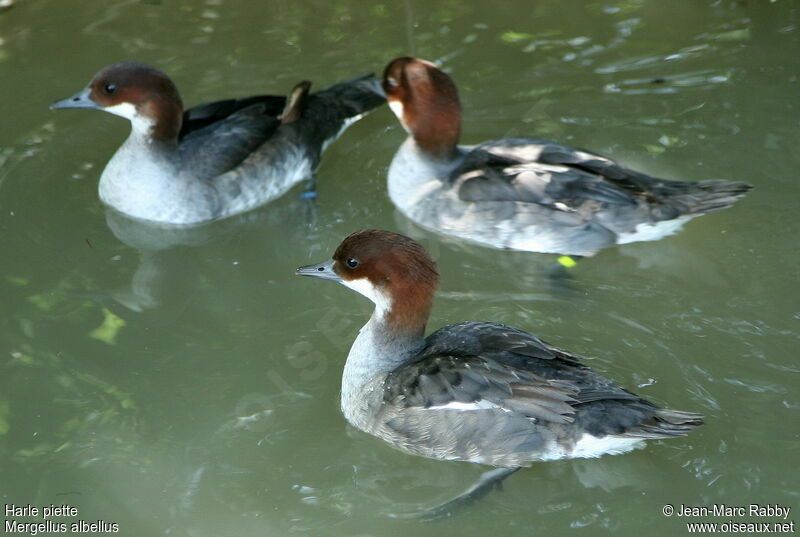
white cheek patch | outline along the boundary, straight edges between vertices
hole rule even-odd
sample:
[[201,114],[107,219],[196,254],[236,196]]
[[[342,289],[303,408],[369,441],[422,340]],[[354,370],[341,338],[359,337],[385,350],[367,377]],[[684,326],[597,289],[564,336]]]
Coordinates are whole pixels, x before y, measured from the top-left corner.
[[402,119],[403,117],[404,108],[402,102],[398,100],[388,100],[388,104],[390,108],[398,118]]
[[391,300],[389,296],[380,289],[372,284],[367,277],[353,280],[342,280],[342,284],[349,288],[354,290],[371,300],[376,306],[376,312],[384,313],[391,309]]
[[399,120],[404,129],[408,132],[410,132],[405,122],[404,117],[404,107],[401,101],[397,100],[389,100],[388,104],[390,108]]
[[148,133],[154,125],[154,121],[150,118],[137,112],[136,106],[128,102],[124,102],[116,105],[103,108],[103,110],[127,119],[131,121],[133,130],[142,133]]
[[124,102],[116,105],[103,108],[104,111],[114,114],[132,121],[138,116],[138,113],[135,106],[132,103]]

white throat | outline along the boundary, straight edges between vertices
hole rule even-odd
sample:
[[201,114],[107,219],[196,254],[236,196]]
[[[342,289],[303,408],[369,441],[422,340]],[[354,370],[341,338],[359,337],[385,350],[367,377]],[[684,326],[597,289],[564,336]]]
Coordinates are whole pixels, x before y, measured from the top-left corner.
[[342,280],[342,284],[364,296],[371,300],[376,305],[373,317],[379,319],[384,318],[391,308],[391,297],[382,289],[374,285],[366,278],[351,280]]
[[341,399],[341,408],[347,420],[355,426],[363,430],[370,431],[370,422],[381,403],[383,395],[382,384],[387,374],[413,357],[424,343],[423,338],[411,338],[399,337],[388,328],[384,321],[391,308],[391,297],[382,289],[373,285],[367,278],[341,282],[345,285],[375,302],[375,310],[367,323],[362,327],[349,352],[343,372]]
[[102,109],[105,111],[129,120],[132,126],[132,130],[138,134],[149,135],[155,123],[152,119],[139,113],[135,105],[128,102],[124,102],[117,105],[106,107]]

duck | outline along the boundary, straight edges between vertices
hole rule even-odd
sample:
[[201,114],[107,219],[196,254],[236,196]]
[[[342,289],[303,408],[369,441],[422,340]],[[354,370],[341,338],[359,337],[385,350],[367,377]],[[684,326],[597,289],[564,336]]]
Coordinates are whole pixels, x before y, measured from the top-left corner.
[[641,241],[657,240],[678,232],[687,221],[707,213],[727,208],[752,188],[746,183],[726,180],[678,181],[658,178],[627,168],[611,159],[589,151],[535,138],[509,138],[489,141],[472,146],[460,146],[461,110],[457,88],[451,77],[428,60],[402,56],[388,63],[381,78],[389,106],[409,135],[395,154],[388,172],[388,196],[403,215],[421,227],[443,235],[494,248],[590,257],[606,247]]
[[646,440],[682,437],[704,423],[702,414],[663,408],[590,370],[582,356],[554,346],[521,329],[486,321],[471,321],[448,325],[424,336],[439,278],[436,265],[426,250],[415,240],[393,232],[369,229],[355,232],[342,241],[329,261],[297,268],[296,274],[338,282],[373,301],[375,310],[352,344],[343,369],[340,406],[344,417],[354,427],[410,454],[448,461],[462,461],[494,467],[466,495],[472,497],[513,472],[534,462],[621,454],[640,447]]
[[304,179],[312,179],[324,149],[351,124],[385,101],[379,78],[371,74],[336,84],[316,93],[310,93],[311,82],[302,80],[287,97],[266,95],[229,99],[206,103],[185,110],[176,85],[161,69],[143,62],[125,61],[106,66],[97,73],[86,87],[71,97],[54,102],[50,109],[97,109],[128,119],[131,124],[131,133],[106,164],[99,181],[99,197],[103,203],[133,218],[166,224],[197,225],[248,211],[277,198]]

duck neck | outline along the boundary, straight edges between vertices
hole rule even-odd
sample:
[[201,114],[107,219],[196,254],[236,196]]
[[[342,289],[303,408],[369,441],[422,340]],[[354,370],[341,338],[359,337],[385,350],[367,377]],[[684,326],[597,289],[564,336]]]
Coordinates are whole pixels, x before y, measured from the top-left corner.
[[424,153],[430,160],[440,162],[448,162],[455,158],[458,153],[457,147],[460,136],[460,121],[457,116],[454,122],[445,121],[441,118],[435,117],[427,121],[421,122],[410,129],[410,133],[420,151]]
[[406,129],[413,137],[418,146],[431,158],[445,161],[451,159],[455,156],[460,136],[461,124],[461,109],[454,87],[452,92],[440,91],[428,96],[421,94],[406,105],[395,106],[402,117],[401,121]]
[[424,324],[412,330],[397,330],[391,316],[378,305],[369,320],[361,329],[349,352],[343,373],[341,396],[341,408],[344,415],[351,424],[360,429],[370,431],[371,416],[378,412],[383,400],[383,384],[388,374],[417,355],[424,345]]
[[414,141],[419,150],[424,153],[427,158],[438,164],[448,163],[457,157],[458,153],[457,149],[457,145],[453,145],[439,146],[431,144],[425,137],[420,137],[412,135]]
[[395,308],[387,309],[377,305],[370,319],[361,329],[349,353],[345,367],[345,380],[357,384],[361,384],[373,377],[387,374],[410,359],[424,344],[425,314],[424,319],[402,317]]
[[131,136],[136,136],[141,138],[151,145],[170,148],[177,148],[178,142],[178,138],[182,122],[182,110],[178,106],[173,109],[165,110],[162,114],[153,118],[146,115],[135,117],[131,120],[132,128]]

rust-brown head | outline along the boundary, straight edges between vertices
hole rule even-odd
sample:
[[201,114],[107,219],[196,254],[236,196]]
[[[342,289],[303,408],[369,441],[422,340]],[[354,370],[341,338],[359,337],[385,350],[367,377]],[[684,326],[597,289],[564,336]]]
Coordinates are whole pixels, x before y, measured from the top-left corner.
[[171,79],[160,70],[150,65],[138,62],[120,62],[105,67],[95,75],[87,87],[71,97],[56,102],[51,105],[51,109],[72,108],[89,108],[102,110],[129,119],[134,130],[161,141],[176,140],[181,127],[183,107],[179,93]]
[[417,242],[405,236],[388,231],[372,230],[362,230],[349,235],[337,248],[331,260],[323,263],[298,268],[296,274],[322,278],[337,281],[367,297],[376,304],[375,315],[382,317],[393,329],[406,334],[422,335],[429,314],[438,280],[436,265],[425,249]]
[[383,86],[389,105],[404,127],[414,138],[419,146],[435,157],[449,157],[455,150],[460,136],[461,110],[456,86],[450,77],[430,62],[412,57],[402,57],[391,61],[384,71]]

